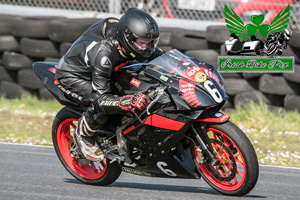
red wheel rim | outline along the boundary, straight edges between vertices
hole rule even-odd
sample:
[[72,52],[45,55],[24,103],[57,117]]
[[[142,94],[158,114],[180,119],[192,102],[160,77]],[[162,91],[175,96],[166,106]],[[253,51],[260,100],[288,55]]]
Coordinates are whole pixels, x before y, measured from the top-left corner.
[[[223,137],[223,141],[222,141],[229,149],[232,144],[236,150],[236,154],[233,154],[237,167],[237,169],[235,177],[230,181],[222,181],[213,176],[205,164],[198,163],[199,166],[205,177],[214,185],[221,189],[228,191],[232,191],[236,190],[242,186],[245,181],[246,173],[246,167],[243,156],[242,155],[239,149],[236,145],[226,134],[219,130],[212,128],[207,128],[206,130],[207,132],[211,131],[213,134],[212,138],[214,139],[218,139],[217,134],[217,133]],[[197,162],[198,162],[198,155],[195,147],[194,150]],[[224,156],[228,154],[228,152],[224,152]],[[229,168],[233,168],[231,167],[229,166]]]
[[86,165],[80,165],[71,155],[69,151],[69,146],[68,148],[69,143],[73,138],[73,137],[70,133],[72,133],[71,128],[75,129],[76,127],[77,126],[73,123],[78,121],[78,119],[74,118],[70,118],[61,122],[58,128],[57,133],[57,142],[59,149],[60,152],[63,158],[69,167],[76,173],[80,176],[87,179],[98,179],[102,177],[105,173],[107,169],[107,166],[106,159],[97,164],[98,168],[96,168],[95,163],[91,162],[90,164]]

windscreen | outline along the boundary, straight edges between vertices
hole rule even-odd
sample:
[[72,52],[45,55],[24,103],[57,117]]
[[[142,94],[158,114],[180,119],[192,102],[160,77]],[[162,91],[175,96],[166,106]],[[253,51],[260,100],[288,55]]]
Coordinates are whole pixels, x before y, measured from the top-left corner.
[[218,72],[215,68],[211,66],[209,67],[204,63],[202,63],[196,60],[194,60],[183,54],[179,51],[175,49],[174,49],[153,60],[149,63],[155,66],[153,69],[161,72],[164,73],[181,76],[189,80],[189,81],[198,82],[204,82],[207,78],[211,78],[213,79],[223,87],[223,80]]

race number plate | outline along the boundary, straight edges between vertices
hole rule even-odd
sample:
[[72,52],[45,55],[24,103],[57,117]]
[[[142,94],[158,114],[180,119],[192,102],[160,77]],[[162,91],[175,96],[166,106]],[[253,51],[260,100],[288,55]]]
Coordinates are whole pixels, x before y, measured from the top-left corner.
[[185,9],[198,10],[207,11],[211,11],[215,10],[215,6],[216,2],[215,0],[188,0],[190,1],[182,0],[178,0],[178,4],[177,5],[179,9]]

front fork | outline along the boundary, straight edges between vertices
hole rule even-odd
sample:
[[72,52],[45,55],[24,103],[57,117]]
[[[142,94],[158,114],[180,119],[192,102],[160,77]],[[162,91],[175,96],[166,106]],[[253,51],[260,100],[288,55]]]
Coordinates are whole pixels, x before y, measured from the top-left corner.
[[206,159],[205,162],[209,162],[214,166],[218,165],[220,162],[221,161],[217,158],[215,156],[213,152],[214,152],[211,142],[211,141],[207,134],[206,129],[207,122],[205,122],[201,124],[200,128],[195,129],[194,125],[191,126],[191,129],[194,135],[202,150],[204,154]]

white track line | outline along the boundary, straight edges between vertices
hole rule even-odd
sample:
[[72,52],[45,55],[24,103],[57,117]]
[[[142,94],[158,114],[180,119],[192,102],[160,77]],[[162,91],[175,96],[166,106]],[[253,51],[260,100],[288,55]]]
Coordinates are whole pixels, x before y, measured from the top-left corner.
[[[17,143],[12,143],[0,142],[0,144],[12,145],[27,146],[41,147],[44,148],[55,148],[52,146],[36,145],[21,144]],[[261,164],[258,166],[267,167],[280,168],[287,169],[291,169],[300,170],[300,168],[294,167],[283,166],[269,165],[265,165]]]
[[1,144],[11,145],[24,146],[31,146],[36,147],[51,148],[55,148],[53,146],[39,145],[31,145],[27,144],[15,143],[1,142],[0,143]]

